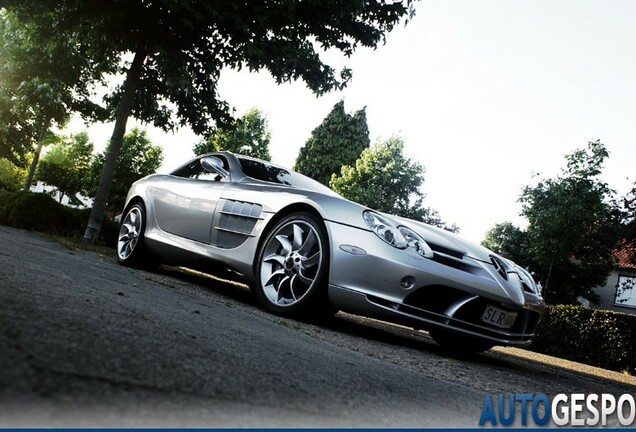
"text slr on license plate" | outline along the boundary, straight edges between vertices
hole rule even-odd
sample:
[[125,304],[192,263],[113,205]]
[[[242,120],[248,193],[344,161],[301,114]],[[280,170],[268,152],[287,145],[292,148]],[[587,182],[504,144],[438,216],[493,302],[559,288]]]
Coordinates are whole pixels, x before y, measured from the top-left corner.
[[481,321],[502,328],[508,328],[512,327],[517,316],[517,312],[512,312],[506,311],[491,305],[488,305],[485,310],[482,316]]

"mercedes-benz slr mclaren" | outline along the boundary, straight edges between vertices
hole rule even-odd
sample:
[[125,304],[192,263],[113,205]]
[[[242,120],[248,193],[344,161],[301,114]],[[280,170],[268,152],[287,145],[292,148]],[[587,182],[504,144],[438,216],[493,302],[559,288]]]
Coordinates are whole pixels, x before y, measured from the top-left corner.
[[530,343],[544,307],[539,286],[525,269],[483,247],[469,242],[452,233],[417,221],[378,212],[343,198],[323,185],[288,169],[263,161],[227,152],[218,152],[198,157],[166,175],[151,175],[133,184],[128,194],[118,239],[117,252],[119,263],[139,266],[154,262],[206,270],[222,268],[240,276],[251,288],[264,307],[277,314],[301,317],[327,316],[339,310],[427,330],[440,345],[456,350],[481,352],[495,345],[526,345]]

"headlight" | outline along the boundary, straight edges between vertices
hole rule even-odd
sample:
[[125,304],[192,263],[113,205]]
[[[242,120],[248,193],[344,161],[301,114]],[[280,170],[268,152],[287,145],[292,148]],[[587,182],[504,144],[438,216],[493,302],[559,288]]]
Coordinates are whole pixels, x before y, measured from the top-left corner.
[[404,226],[399,227],[399,231],[405,239],[408,244],[408,246],[415,250],[420,256],[427,258],[433,258],[434,254],[433,250],[429,246],[421,236],[414,231]]
[[406,240],[397,228],[387,219],[377,213],[368,210],[363,212],[363,218],[369,227],[377,236],[390,245],[400,249],[404,249],[408,247],[408,244]]

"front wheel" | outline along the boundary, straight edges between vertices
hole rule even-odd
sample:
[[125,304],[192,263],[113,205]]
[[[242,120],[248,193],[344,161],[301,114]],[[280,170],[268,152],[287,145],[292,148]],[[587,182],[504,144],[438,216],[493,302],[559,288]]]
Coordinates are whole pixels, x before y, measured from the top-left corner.
[[329,257],[329,246],[324,223],[308,212],[299,212],[287,216],[280,220],[266,236],[258,253],[256,265],[256,294],[260,301],[267,309],[282,315],[292,315],[308,318],[323,317],[333,313],[328,301],[327,292]]

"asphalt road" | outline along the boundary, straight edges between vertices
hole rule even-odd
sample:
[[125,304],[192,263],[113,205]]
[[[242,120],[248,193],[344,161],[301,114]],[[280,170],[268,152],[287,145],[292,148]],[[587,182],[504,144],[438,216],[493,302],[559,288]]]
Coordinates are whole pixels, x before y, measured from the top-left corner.
[[563,362],[543,356],[528,356],[523,350],[501,349],[468,358],[451,358],[434,344],[427,334],[339,313],[331,323],[320,326],[276,317],[259,308],[246,287],[203,275],[163,267],[152,273],[119,266],[113,256],[75,250],[50,242],[38,235],[0,226],[0,427],[20,426],[181,427],[352,427],[476,427],[486,393],[560,393],[577,392],[636,393],[636,379]]

